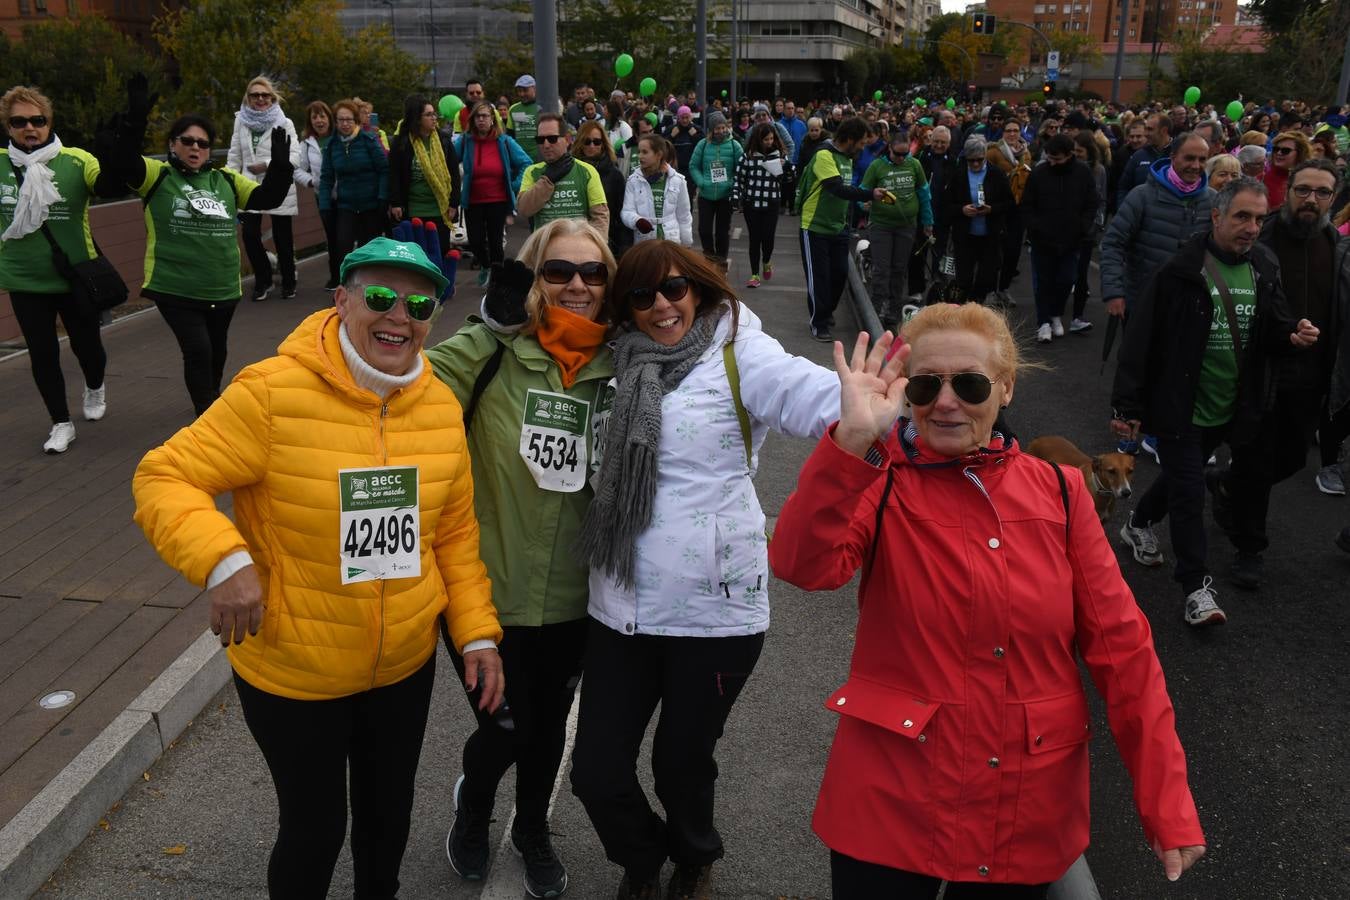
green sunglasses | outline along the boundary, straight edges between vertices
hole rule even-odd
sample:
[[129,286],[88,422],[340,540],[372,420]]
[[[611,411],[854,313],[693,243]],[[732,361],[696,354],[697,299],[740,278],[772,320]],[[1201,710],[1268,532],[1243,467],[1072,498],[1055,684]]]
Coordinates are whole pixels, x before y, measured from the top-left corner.
[[[379,285],[367,285],[364,289],[364,300],[368,309],[376,313],[387,313],[392,309],[400,298],[399,294],[390,288]],[[421,322],[429,322],[434,318],[440,307],[435,297],[419,294],[408,294],[403,297],[408,314],[414,320]]]

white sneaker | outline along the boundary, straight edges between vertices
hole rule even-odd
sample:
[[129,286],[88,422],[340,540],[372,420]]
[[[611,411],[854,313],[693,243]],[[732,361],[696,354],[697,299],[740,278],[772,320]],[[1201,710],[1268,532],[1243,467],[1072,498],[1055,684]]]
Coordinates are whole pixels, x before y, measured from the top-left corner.
[[1050,324],[1053,337],[1059,338],[1065,336],[1065,331],[1061,317],[1056,316],[1051,318]]
[[1323,493],[1334,496],[1345,496],[1346,490],[1340,465],[1332,465],[1321,468],[1315,479],[1317,488]]
[[1133,523],[1133,513],[1131,512],[1121,529],[1120,534],[1122,538],[1132,549],[1135,560],[1145,566],[1154,567],[1162,565],[1164,560],[1151,525],[1136,527]]
[[1076,334],[1090,330],[1093,326],[1091,322],[1078,318],[1074,318],[1070,324],[1069,331]]
[[1052,339],[1052,328],[1051,324],[1047,323],[1039,326],[1037,332],[1036,340],[1040,343],[1049,343]]
[[83,392],[83,406],[84,416],[87,421],[96,421],[104,417],[106,410],[106,383],[98,389],[92,389],[86,386]]
[[1216,602],[1216,595],[1211,587],[1213,579],[1206,575],[1201,587],[1188,595],[1184,606],[1184,618],[1187,624],[1196,627],[1226,623],[1226,615]]
[[75,430],[71,421],[53,424],[49,437],[43,446],[44,452],[48,454],[55,454],[64,453],[75,438]]

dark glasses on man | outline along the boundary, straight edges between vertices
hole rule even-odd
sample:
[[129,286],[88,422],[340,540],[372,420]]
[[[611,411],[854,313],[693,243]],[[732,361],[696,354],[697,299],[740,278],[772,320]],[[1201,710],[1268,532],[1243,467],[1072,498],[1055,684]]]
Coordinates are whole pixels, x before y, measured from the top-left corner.
[[[364,300],[368,309],[376,313],[388,313],[400,299],[400,294],[390,288],[378,285],[367,285],[364,289]],[[418,294],[410,294],[402,296],[410,318],[420,322],[430,321],[436,312],[438,304],[434,297]]]
[[905,389],[905,397],[914,406],[925,406],[935,402],[944,383],[949,382],[958,399],[965,403],[975,405],[985,402],[990,397],[994,381],[981,372],[962,372],[960,373],[928,373],[910,376]]
[[204,150],[210,148],[211,142],[207,139],[198,139],[180,135],[177,139],[178,142],[187,147],[196,147]]
[[9,127],[17,129],[25,128],[30,125],[36,128],[45,127],[48,123],[48,118],[42,115],[28,117],[20,116],[13,116],[9,118],[8,123]]
[[632,288],[627,293],[627,301],[631,308],[638,310],[646,310],[651,308],[655,302],[657,292],[666,297],[667,301],[674,303],[684,299],[688,292],[689,286],[689,279],[684,276],[672,276],[649,288]]
[[559,285],[564,285],[570,282],[575,275],[579,274],[584,284],[592,286],[605,286],[608,282],[608,270],[605,263],[594,261],[578,264],[565,260],[553,259],[544,261],[539,271],[547,283]]
[[552,144],[562,139],[562,135],[537,135],[536,138],[537,142]]

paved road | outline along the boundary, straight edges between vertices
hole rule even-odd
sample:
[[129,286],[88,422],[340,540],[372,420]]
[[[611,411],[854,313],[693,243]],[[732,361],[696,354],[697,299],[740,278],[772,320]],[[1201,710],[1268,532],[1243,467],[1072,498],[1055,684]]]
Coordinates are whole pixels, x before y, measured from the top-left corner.
[[[1269,587],[1241,594],[1220,582],[1220,599],[1231,618],[1226,627],[1195,633],[1182,624],[1180,595],[1166,570],[1140,570],[1122,549],[1121,564],[1150,620],[1172,691],[1210,853],[1192,873],[1170,886],[1142,840],[1126,776],[1094,696],[1093,835],[1088,857],[1103,897],[1113,900],[1142,898],[1335,899],[1350,897],[1350,808],[1345,771],[1350,749],[1350,714],[1345,605],[1350,558],[1334,549],[1330,538],[1350,517],[1350,504],[1317,494],[1309,472],[1277,488],[1273,502]],[[732,898],[823,898],[829,894],[826,852],[809,831],[809,818],[834,722],[820,702],[844,677],[853,634],[855,586],[811,596],[776,581],[772,588],[774,619],[761,662],[733,714],[720,750],[719,820],[729,854],[717,868],[718,896]],[[44,897],[230,898],[265,895],[263,877],[276,815],[270,778],[244,727],[232,687],[224,690],[160,762],[89,837],[45,887]],[[518,864],[509,852],[498,854],[494,876],[484,886],[459,883],[443,861],[442,842],[450,821],[448,797],[471,716],[447,665],[442,665],[421,765],[413,834],[403,866],[404,898],[521,898]],[[1095,332],[1028,350],[1049,368],[1020,378],[1009,416],[1021,435],[1065,434],[1091,453],[1105,449],[1110,374],[1098,376],[1102,315],[1094,301]],[[746,299],[788,349],[827,365],[830,351],[806,336],[804,291],[793,238],[794,219],[779,227],[778,276]],[[617,880],[565,779],[552,815],[555,838],[573,877],[568,897],[609,897]],[[757,484],[766,513],[777,513],[811,444],[772,436],[763,451]],[[350,858],[343,854],[330,896],[350,896]],[[511,802],[503,790],[493,840],[503,834]],[[1157,471],[1152,461],[1140,460],[1136,488],[1145,487]],[[745,278],[744,243],[737,241],[733,273]],[[1226,561],[1229,551],[1214,531],[1214,560]],[[840,314],[839,337],[852,337],[848,314]],[[1028,289],[1021,287],[1016,316],[1029,309]],[[436,333],[447,334],[458,317],[445,316]]]

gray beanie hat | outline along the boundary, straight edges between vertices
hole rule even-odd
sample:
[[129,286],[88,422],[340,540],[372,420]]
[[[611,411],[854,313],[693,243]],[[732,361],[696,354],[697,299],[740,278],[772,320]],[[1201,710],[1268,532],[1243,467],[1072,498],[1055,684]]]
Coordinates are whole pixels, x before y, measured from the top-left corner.
[[726,117],[722,112],[715,110],[708,113],[707,118],[707,127],[710,131],[720,125],[726,124]]

